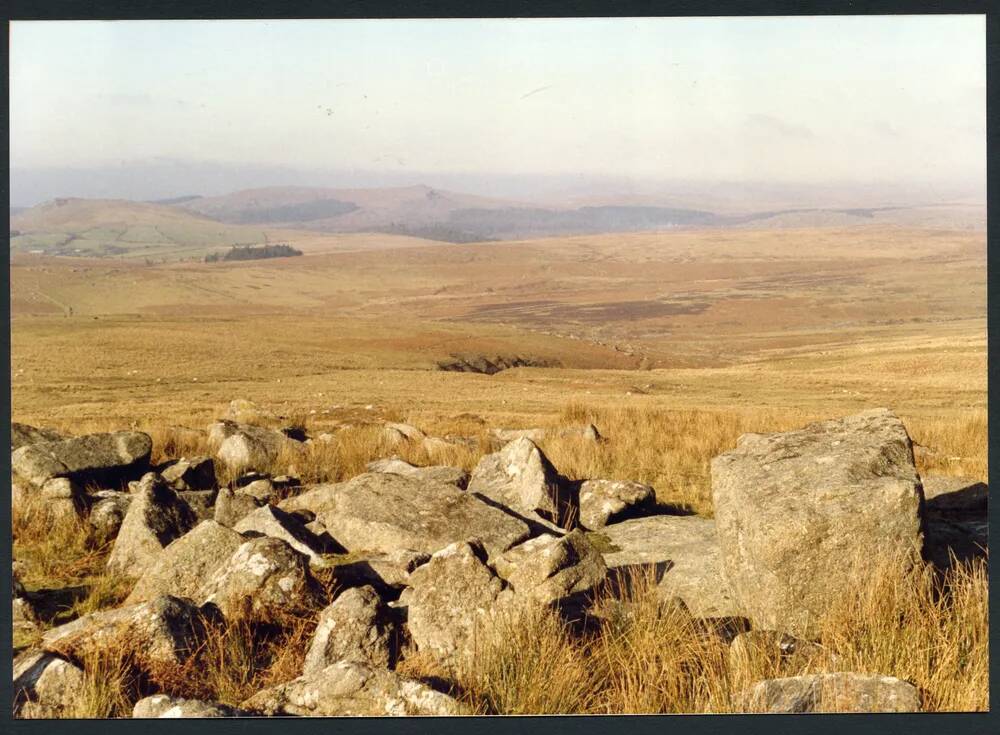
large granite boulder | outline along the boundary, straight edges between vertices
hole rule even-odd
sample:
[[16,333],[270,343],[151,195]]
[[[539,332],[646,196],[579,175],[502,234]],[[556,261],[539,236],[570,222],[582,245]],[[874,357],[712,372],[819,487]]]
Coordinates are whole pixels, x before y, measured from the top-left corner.
[[263,471],[269,469],[277,460],[283,451],[301,448],[302,444],[289,438],[282,432],[248,424],[237,424],[226,420],[210,425],[209,430],[209,441],[216,449],[216,458],[233,472],[252,470]]
[[602,528],[598,534],[603,542],[603,555],[612,579],[627,583],[630,576],[651,575],[655,580],[658,594],[665,602],[679,597],[695,617],[729,617],[741,614],[723,572],[714,520],[693,516],[658,515],[628,520]]
[[326,551],[325,545],[321,539],[305,527],[297,517],[274,506],[265,505],[245,516],[233,526],[233,530],[245,535],[258,534],[283,540],[297,551],[305,555],[312,561],[318,561]]
[[28,651],[16,657],[13,664],[13,699],[14,716],[26,719],[47,719],[71,717],[84,683],[84,671],[67,660],[51,654],[38,651]]
[[287,543],[279,539],[262,536],[244,542],[207,578],[199,593],[199,602],[210,603],[217,607],[226,618],[246,612],[263,617],[277,613],[302,613],[318,608],[320,604],[318,585],[309,573],[307,557],[291,548]]
[[425,651],[447,666],[457,666],[474,653],[475,637],[480,627],[489,624],[489,617],[496,608],[504,606],[509,598],[504,583],[487,564],[485,548],[476,540],[454,543],[434,553],[429,561],[409,574],[409,585],[400,596],[399,605],[406,608],[408,630],[418,650]]
[[509,443],[498,452],[482,457],[473,472],[468,484],[468,491],[530,517],[537,513],[543,518],[561,525],[575,512],[568,482],[557,471],[537,446],[529,438],[523,437]]
[[648,513],[656,504],[655,490],[650,486],[635,482],[599,479],[581,482],[579,489],[579,520],[581,525],[588,529],[597,529],[632,516]]
[[134,578],[141,576],[148,565],[154,562],[164,547],[194,527],[198,517],[156,473],[146,473],[134,491],[107,563],[109,570]]
[[916,712],[920,710],[919,692],[913,685],[890,676],[844,672],[837,672],[766,680],[756,683],[744,695],[746,709],[751,712],[764,713],[865,713]]
[[366,471],[401,475],[415,479],[453,484],[460,488],[464,489],[468,483],[469,475],[466,471],[460,468],[442,465],[421,467],[413,465],[397,457],[375,460],[367,465]]
[[45,442],[61,441],[65,438],[54,430],[34,427],[27,424],[12,422],[11,427],[11,452],[15,451],[23,446]]
[[163,694],[156,694],[139,700],[133,707],[132,715],[133,719],[154,719],[221,718],[254,716],[252,712],[228,706],[220,703],[174,697]]
[[201,596],[200,591],[207,581],[235,552],[247,540],[237,532],[208,519],[202,522],[190,531],[171,542],[149,563],[124,604],[135,604],[168,594],[198,600]]
[[585,607],[596,590],[606,579],[607,567],[599,551],[594,547],[581,530],[577,529],[562,537],[546,534],[529,540],[497,556],[492,562],[493,569],[511,586],[515,599],[544,606],[553,605],[576,615]]
[[392,668],[395,664],[398,648],[399,633],[390,610],[371,586],[346,589],[320,614],[315,633],[305,658],[303,674],[307,676],[319,673],[328,666],[342,660],[362,661],[378,668]]
[[914,465],[910,439],[901,421],[887,409],[876,409],[841,419],[813,424],[796,431],[768,435],[750,434],[740,437],[736,448],[711,462],[714,511],[725,573],[737,602],[756,627],[779,630],[810,638],[816,631],[818,620],[830,605],[887,558],[898,558],[900,575],[920,557],[923,541],[921,484]]
[[431,553],[453,542],[473,536],[479,538],[490,553],[503,551],[528,537],[529,529],[525,523],[500,509],[494,508],[451,484],[418,480],[393,474],[366,473],[340,484],[319,486],[280,503],[279,507],[288,511],[311,510],[339,544],[351,551],[389,552],[404,549]]
[[339,661],[316,673],[259,692],[243,702],[240,707],[267,715],[318,716],[390,716],[423,715],[439,716],[465,714],[464,708],[452,697],[437,691],[422,683],[360,661]]
[[188,600],[170,596],[162,596],[150,601],[85,615],[73,621],[46,631],[43,636],[42,647],[47,651],[75,660],[81,660],[98,652],[129,647],[143,661],[151,663],[179,664],[187,659],[193,651],[202,629],[202,612]]
[[54,441],[47,441],[25,445],[13,452],[11,459],[13,472],[36,486],[41,486],[48,480],[61,477],[68,478],[82,485],[92,484],[111,486],[139,476],[148,469],[152,445],[152,439],[145,433],[130,431],[94,434]]

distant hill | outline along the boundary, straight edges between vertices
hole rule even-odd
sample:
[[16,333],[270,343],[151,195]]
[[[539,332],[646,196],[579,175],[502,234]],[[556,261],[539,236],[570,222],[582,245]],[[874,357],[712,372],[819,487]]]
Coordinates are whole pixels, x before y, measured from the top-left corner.
[[237,244],[259,244],[265,241],[263,230],[231,226],[190,211],[164,205],[120,200],[67,199],[54,200],[14,214],[10,219],[10,230],[19,233],[11,238],[11,251],[16,252],[38,252],[46,254],[109,257],[175,257],[199,256],[210,250]]

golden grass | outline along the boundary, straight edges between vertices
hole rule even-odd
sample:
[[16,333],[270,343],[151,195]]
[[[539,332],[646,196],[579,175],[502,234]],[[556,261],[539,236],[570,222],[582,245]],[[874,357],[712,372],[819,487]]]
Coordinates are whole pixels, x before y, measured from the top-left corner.
[[[622,601],[603,600],[604,616],[596,633],[578,635],[553,612],[527,611],[516,617],[500,617],[480,632],[474,655],[460,669],[454,686],[474,711],[492,714],[556,713],[573,714],[659,713],[723,713],[745,711],[744,690],[760,679],[839,671],[892,675],[916,685],[921,695],[923,712],[988,710],[988,621],[986,564],[979,562],[957,567],[942,581],[920,567],[904,578],[889,572],[890,564],[859,585],[823,618],[818,648],[810,655],[783,656],[762,644],[747,646],[741,656],[731,656],[724,638],[680,607],[657,598],[654,581],[638,577]],[[419,658],[400,667],[412,675],[434,675],[434,668]]]

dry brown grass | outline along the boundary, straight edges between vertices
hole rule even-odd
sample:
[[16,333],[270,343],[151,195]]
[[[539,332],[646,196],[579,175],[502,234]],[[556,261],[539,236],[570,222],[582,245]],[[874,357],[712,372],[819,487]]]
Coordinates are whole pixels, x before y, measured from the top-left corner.
[[[657,598],[654,581],[638,577],[620,603],[603,600],[604,616],[596,633],[577,635],[554,612],[531,612],[500,620],[480,633],[475,652],[457,677],[456,688],[475,711],[496,714],[551,713],[723,713],[744,711],[743,693],[755,680],[843,670],[896,676],[915,685],[921,693],[923,711],[983,711],[988,709],[988,621],[986,564],[979,562],[955,568],[943,581],[920,567],[904,578],[882,570],[863,582],[823,618],[818,650],[810,655],[782,656],[766,645],[750,645],[743,656],[730,656],[725,639],[681,608]],[[420,659],[402,665],[412,675],[440,673]]]

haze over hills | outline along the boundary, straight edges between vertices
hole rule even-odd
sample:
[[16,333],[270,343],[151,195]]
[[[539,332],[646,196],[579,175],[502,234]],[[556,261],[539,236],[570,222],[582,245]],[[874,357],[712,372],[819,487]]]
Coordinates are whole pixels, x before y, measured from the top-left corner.
[[[857,225],[893,225],[972,230],[985,229],[985,207],[971,199],[932,204],[919,203],[878,206],[785,207],[744,212],[734,211],[732,205],[718,212],[705,207],[671,205],[679,201],[698,203],[667,195],[590,197],[560,205],[479,196],[422,186],[376,188],[272,187],[244,190],[213,197],[188,195],[147,202],[112,199],[59,198],[28,209],[10,209],[11,250],[64,255],[175,257],[200,256],[233,246],[288,240],[315,240],[317,234],[369,233],[455,243],[526,239],[557,236],[705,228],[843,227]],[[307,247],[306,251],[329,249]]]

